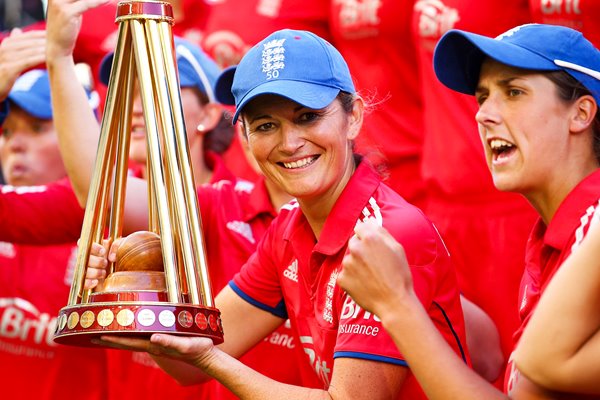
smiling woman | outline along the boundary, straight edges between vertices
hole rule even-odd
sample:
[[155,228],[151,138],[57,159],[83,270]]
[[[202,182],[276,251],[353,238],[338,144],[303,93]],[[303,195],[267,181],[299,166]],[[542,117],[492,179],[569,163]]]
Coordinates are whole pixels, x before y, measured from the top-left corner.
[[[422,213],[385,185],[369,163],[353,153],[353,141],[360,132],[363,119],[363,100],[356,94],[347,64],[331,44],[309,32],[283,30],[275,32],[252,48],[237,66],[222,73],[216,85],[217,98],[222,102],[237,105],[233,121],[241,120],[250,150],[265,176],[297,198],[282,208],[247,263],[214,301],[221,312],[225,342],[217,348],[208,339],[155,335],[148,341],[123,338],[105,337],[104,342],[120,347],[148,350],[155,355],[165,355],[183,360],[199,369],[189,369],[159,358],[162,367],[183,383],[197,382],[207,378],[202,372],[216,378],[240,398],[294,398],[314,395],[337,399],[426,399],[407,364],[376,316],[363,310],[336,283],[347,246],[357,224],[367,219],[386,227],[405,248],[414,277],[414,286],[427,315],[453,352],[468,365],[468,356],[464,348],[464,327],[456,278],[447,252],[436,230]],[[269,379],[235,360],[235,359],[289,317],[310,364],[321,381],[323,390],[281,384]]]

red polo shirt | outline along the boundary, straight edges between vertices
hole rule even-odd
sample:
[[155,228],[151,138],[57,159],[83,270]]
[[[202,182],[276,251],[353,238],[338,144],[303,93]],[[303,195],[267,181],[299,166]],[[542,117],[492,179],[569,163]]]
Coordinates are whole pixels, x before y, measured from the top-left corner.
[[[600,213],[596,212],[600,207],[600,168],[587,177],[574,188],[562,202],[548,226],[540,219],[536,224],[527,245],[525,272],[521,281],[519,309],[521,324],[514,337],[515,344],[518,342],[535,309],[542,294],[556,272],[568,256],[577,249],[593,221],[597,223],[600,218]],[[518,372],[510,362],[507,370],[506,389],[509,394]]]
[[[343,357],[359,358],[406,366],[406,362],[377,318],[359,307],[336,283],[349,238],[357,221],[370,217],[375,218],[404,246],[413,275],[415,290],[434,323],[459,356],[464,352],[464,327],[456,279],[447,251],[436,230],[419,209],[407,203],[396,193],[380,182],[378,174],[364,161],[359,166],[334,206],[326,221],[319,241],[315,243],[315,236],[297,203],[293,202],[284,207],[266,234],[257,251],[230,284],[239,295],[256,306],[283,318],[289,317],[298,332],[303,346],[315,370],[326,387],[330,384],[334,358]],[[406,399],[426,398],[413,375],[409,375],[399,398]]]

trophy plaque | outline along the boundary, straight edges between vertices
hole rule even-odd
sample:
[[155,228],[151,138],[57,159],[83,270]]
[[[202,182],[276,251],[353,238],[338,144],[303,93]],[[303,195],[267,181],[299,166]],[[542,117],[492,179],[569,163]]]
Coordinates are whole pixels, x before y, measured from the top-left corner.
[[[173,22],[171,4],[157,1],[126,1],[118,3],[116,21],[119,25],[118,40],[113,59],[105,110],[101,123],[99,144],[78,249],[76,267],[67,305],[60,310],[54,339],[57,343],[82,346],[93,346],[92,340],[103,335],[125,335],[145,337],[157,332],[211,338],[215,344],[224,342],[219,310],[214,307],[207,266],[199,212],[184,122],[171,26]],[[121,238],[122,232],[134,90],[137,86],[141,98],[146,126],[149,224],[147,231],[136,232],[124,238],[119,248],[116,262],[110,265],[107,278],[94,291],[83,288],[92,244]]]

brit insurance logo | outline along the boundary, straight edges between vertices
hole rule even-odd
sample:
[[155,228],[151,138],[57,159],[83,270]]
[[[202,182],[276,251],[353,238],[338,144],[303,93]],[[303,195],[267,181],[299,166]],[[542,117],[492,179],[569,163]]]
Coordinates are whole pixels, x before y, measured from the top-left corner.
[[275,79],[279,77],[280,71],[285,68],[285,49],[283,45],[286,39],[275,39],[268,42],[263,45],[262,60],[262,72],[265,73],[267,80]]

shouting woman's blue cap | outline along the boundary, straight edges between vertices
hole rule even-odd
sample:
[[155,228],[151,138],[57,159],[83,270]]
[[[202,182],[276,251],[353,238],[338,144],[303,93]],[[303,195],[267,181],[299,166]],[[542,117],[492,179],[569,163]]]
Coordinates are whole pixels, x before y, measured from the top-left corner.
[[244,106],[255,97],[265,94],[273,94],[285,97],[306,107],[318,110],[329,105],[341,91],[354,93],[355,89],[347,64],[337,49],[325,40],[309,32],[285,29],[273,33],[250,49],[237,66],[225,70],[218,79],[216,86],[217,99],[224,104],[236,105],[236,109],[233,119],[235,124]]
[[450,30],[440,40],[435,50],[434,59],[434,69],[439,80],[449,88],[462,93],[473,95],[477,87],[482,63],[488,57],[508,66],[535,71],[565,71],[585,86],[600,105],[600,51],[579,32],[568,27],[542,24],[526,24],[512,29],[494,38],[484,36],[459,30]]

